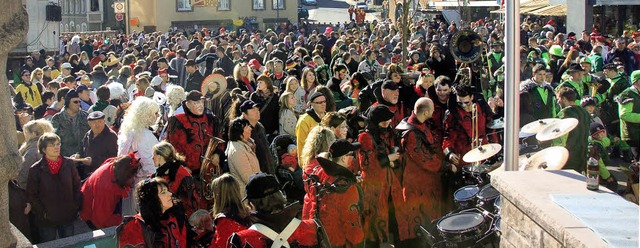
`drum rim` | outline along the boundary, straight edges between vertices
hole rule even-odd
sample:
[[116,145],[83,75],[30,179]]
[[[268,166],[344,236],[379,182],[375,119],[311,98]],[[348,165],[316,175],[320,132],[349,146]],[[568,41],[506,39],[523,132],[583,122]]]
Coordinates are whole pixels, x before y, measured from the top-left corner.
[[[500,192],[489,184],[488,184],[484,186],[480,190],[476,195],[479,200],[493,200],[500,196]],[[484,196],[480,193],[484,192],[485,189],[489,189],[487,188],[493,188],[497,193],[496,195],[488,196]]]
[[[437,222],[436,226],[438,230],[439,231],[444,234],[462,234],[470,232],[470,231],[479,230],[486,221],[484,217],[481,213],[475,212],[464,212],[462,213],[458,213],[448,216],[444,217]],[[464,229],[454,230],[446,230],[441,227],[441,224],[444,220],[462,215],[474,215],[474,217],[478,217],[481,222],[474,226],[469,227]]]
[[[468,185],[463,187],[462,187],[455,191],[453,195],[455,201],[466,201],[474,199],[478,194],[480,192],[480,188],[476,185]],[[462,192],[461,190],[465,189],[466,188],[472,188],[476,189],[476,192],[473,194],[465,198],[462,198],[458,200],[456,197],[458,192]]]

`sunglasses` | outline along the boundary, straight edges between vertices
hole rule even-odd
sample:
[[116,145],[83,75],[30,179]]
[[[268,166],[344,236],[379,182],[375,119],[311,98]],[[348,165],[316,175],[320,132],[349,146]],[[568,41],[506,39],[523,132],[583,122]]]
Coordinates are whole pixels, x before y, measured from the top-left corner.
[[80,100],[76,100],[74,101],[70,101],[75,104],[79,104],[80,102]]
[[472,104],[472,102],[471,101],[468,101],[464,102],[458,102],[456,103],[460,106],[463,106]]

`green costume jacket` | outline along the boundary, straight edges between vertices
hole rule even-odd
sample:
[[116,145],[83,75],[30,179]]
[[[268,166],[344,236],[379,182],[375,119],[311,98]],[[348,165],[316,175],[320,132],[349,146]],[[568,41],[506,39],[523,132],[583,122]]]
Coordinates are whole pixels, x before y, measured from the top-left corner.
[[621,139],[627,141],[634,141],[639,144],[640,140],[640,90],[637,88],[632,86],[623,91],[619,96],[619,114],[621,129]]
[[598,160],[599,165],[600,177],[601,179],[606,180],[611,176],[610,172],[607,170],[606,165],[611,165],[609,156],[606,148],[610,145],[610,141],[608,137],[606,137],[602,140],[593,139],[590,135],[589,140],[589,154],[597,156],[593,158]]
[[563,108],[558,114],[558,118],[564,119],[569,118],[576,118],[579,122],[577,126],[569,133],[566,142],[566,147],[569,152],[569,158],[566,164],[563,168],[566,169],[573,169],[581,173],[585,170],[587,159],[589,130],[590,124],[590,117],[586,110],[579,106],[574,105]]

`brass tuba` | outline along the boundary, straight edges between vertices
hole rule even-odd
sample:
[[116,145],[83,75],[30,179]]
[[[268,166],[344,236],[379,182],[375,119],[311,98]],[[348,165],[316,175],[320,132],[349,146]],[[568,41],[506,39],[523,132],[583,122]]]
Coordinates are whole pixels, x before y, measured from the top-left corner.
[[461,63],[453,82],[459,82],[463,84],[471,84],[471,64],[481,58],[484,44],[480,36],[476,33],[468,29],[457,31],[450,39],[449,48],[452,55],[457,61]]
[[452,55],[456,60],[464,64],[470,64],[481,58],[484,45],[481,37],[476,33],[468,29],[464,29],[457,32],[450,38],[449,48]]
[[225,143],[225,141],[219,138],[212,136],[207,147],[205,154],[202,158],[202,162],[200,172],[201,194],[206,200],[211,200],[213,196],[213,193],[210,188],[210,185],[213,180],[223,174],[222,168],[218,157],[218,161],[214,161],[214,157],[217,147],[221,144]]

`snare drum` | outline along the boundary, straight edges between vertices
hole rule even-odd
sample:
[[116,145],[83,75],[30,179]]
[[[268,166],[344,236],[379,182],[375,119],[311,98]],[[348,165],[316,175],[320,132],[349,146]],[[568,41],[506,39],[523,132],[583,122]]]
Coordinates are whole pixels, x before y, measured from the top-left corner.
[[485,233],[487,224],[483,215],[474,211],[467,212],[463,212],[444,217],[436,223],[438,231],[445,241],[453,243],[457,243],[470,240],[477,240]]
[[495,208],[495,203],[496,199],[500,196],[500,194],[495,188],[490,185],[484,185],[477,195],[478,201],[478,206],[479,206],[488,211],[492,213],[495,213],[496,209]]
[[459,209],[466,209],[474,207],[476,202],[475,203],[476,196],[479,192],[479,188],[475,185],[470,185],[461,188],[455,191],[454,196],[454,200]]

